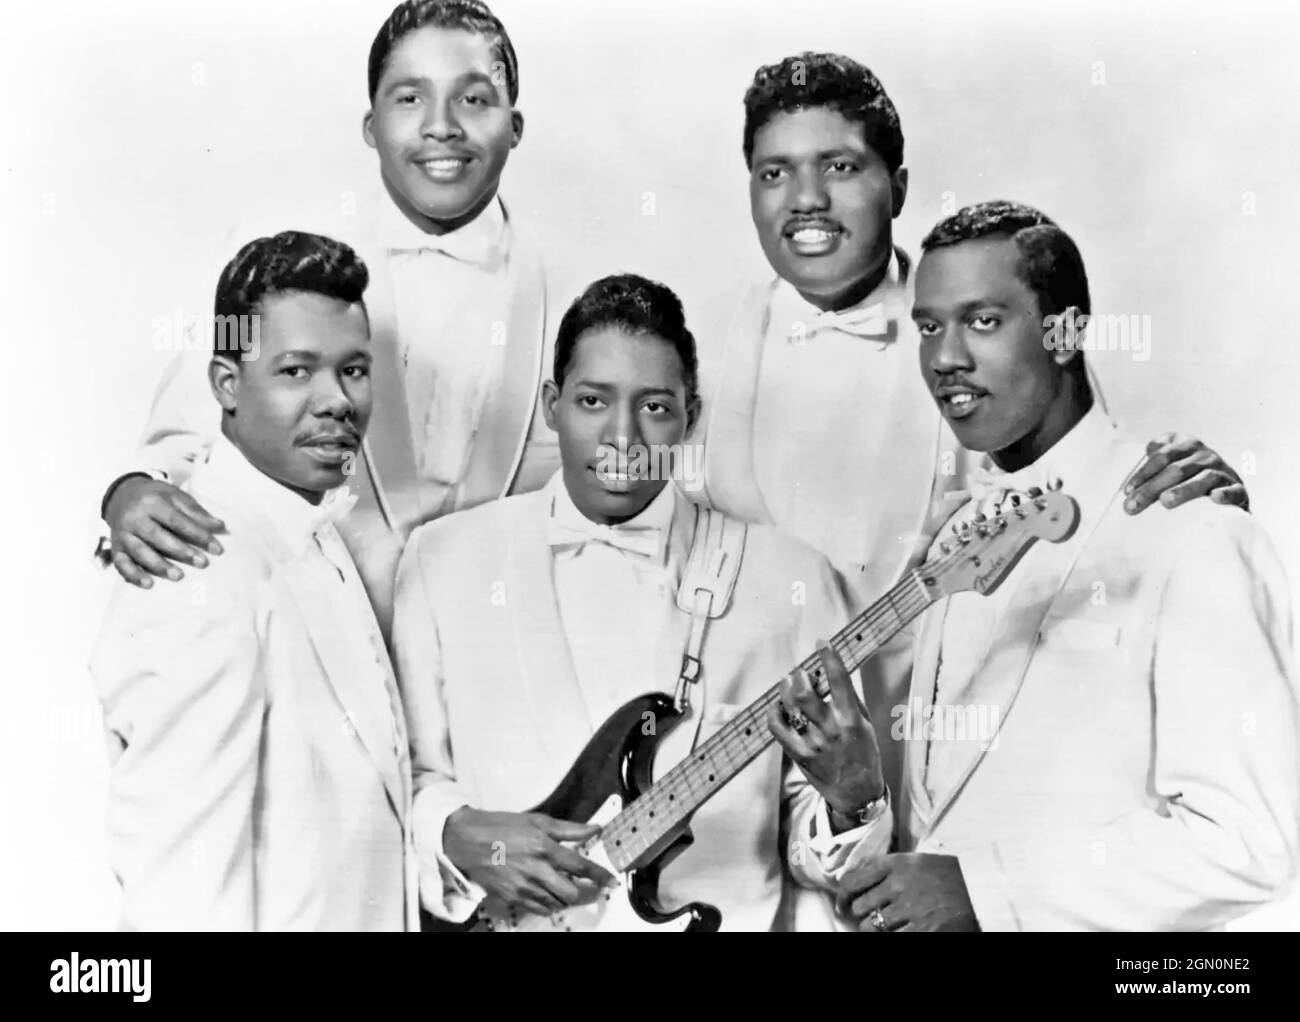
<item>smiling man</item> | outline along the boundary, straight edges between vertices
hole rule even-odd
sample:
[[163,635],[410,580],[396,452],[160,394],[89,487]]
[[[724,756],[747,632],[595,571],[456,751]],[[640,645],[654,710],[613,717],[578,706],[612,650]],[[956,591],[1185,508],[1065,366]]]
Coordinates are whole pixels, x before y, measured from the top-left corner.
[[[656,777],[721,728],[847,622],[831,569],[814,551],[768,527],[744,527],[702,510],[666,481],[607,469],[607,448],[682,444],[699,415],[695,345],[676,296],[663,286],[630,274],[597,280],[575,301],[559,325],[553,378],[544,387],[545,414],[559,434],[563,468],[543,490],[447,517],[414,531],[403,558],[397,585],[395,644],[415,775],[415,833],[423,905],[438,918],[463,921],[485,896],[520,911],[544,915],[581,902],[609,875],[565,845],[589,837],[597,829],[528,812],[557,786],[602,722],[627,700],[650,692],[675,690],[687,655],[702,666],[690,687],[689,712],[658,748]],[[694,818],[695,841],[663,873],[659,889],[666,910],[700,899],[721,909],[724,929],[767,930],[781,924],[782,874],[789,869],[800,883],[826,891],[851,862],[888,846],[888,808],[875,737],[839,661],[826,651],[835,699],[803,718],[794,711],[810,693],[805,682],[788,682],[783,696],[792,724],[774,723],[777,738],[803,769],[770,747],[705,804]],[[691,566],[716,563],[731,570],[730,585],[714,585],[707,618],[701,617]]]
[[[498,195],[501,173],[523,134],[518,62],[505,26],[478,0],[408,0],[395,8],[372,42],[367,69],[368,108],[362,119],[363,141],[376,152],[378,174],[370,186],[339,194],[335,187],[315,189],[320,200],[268,206],[248,214],[223,246],[222,265],[244,239],[294,227],[345,240],[362,256],[374,277],[368,300],[374,366],[375,422],[349,483],[361,500],[344,531],[384,626],[391,612],[392,578],[403,541],[412,527],[439,515],[542,485],[557,465],[555,444],[538,408],[545,343],[545,289],[541,261]],[[157,578],[178,580],[187,565],[203,568],[221,549],[222,523],[178,487],[208,454],[219,426],[205,398],[205,353],[197,347],[175,358],[155,398],[142,447],[107,491],[103,506],[115,568],[128,581],[149,588]]]
[[123,928],[151,930],[402,930],[415,920],[407,827],[410,788],[404,724],[388,655],[356,568],[335,527],[352,504],[344,487],[369,422],[372,404],[370,332],[363,297],[369,273],[351,249],[329,238],[289,231],[245,245],[223,272],[215,295],[217,316],[256,321],[260,357],[244,361],[217,340],[209,367],[210,396],[219,404],[221,432],[184,491],[232,526],[225,553],[193,583],[150,593],[118,579],[90,668],[102,700],[112,758],[108,813],[110,858],[123,888]]
[[1007,493],[1063,488],[1077,503],[1080,519],[1066,542],[1034,545],[994,594],[961,593],[938,602],[922,617],[910,698],[928,711],[995,708],[996,735],[908,737],[898,851],[849,872],[839,896],[840,907],[865,930],[1195,930],[1219,927],[1282,892],[1294,872],[1300,843],[1300,725],[1288,587],[1268,537],[1242,509],[1194,500],[1163,515],[1130,516],[1123,508],[1125,480],[1146,450],[1111,421],[1091,393],[1079,334],[1048,344],[1052,322],[1090,314],[1090,295],[1082,257],[1070,237],[1042,213],[1017,203],[991,202],[965,208],[933,229],[923,242],[912,315],[921,336],[920,372],[945,420],[966,448],[990,453],[994,468],[972,477],[972,496],[951,520],[959,525],[996,512]]

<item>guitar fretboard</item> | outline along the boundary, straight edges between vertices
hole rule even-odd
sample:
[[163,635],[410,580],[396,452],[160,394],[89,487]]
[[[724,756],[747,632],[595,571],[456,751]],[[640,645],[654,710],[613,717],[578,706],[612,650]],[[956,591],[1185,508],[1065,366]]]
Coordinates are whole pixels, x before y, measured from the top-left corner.
[[[627,869],[673,829],[687,820],[694,812],[775,741],[765,721],[768,710],[779,699],[780,683],[774,685],[668,772],[652,788],[605,826],[599,837],[612,864],[621,871]],[[830,644],[851,673],[938,597],[915,570],[832,638]],[[824,698],[829,690],[820,656],[816,651],[797,666],[809,675],[818,694]]]

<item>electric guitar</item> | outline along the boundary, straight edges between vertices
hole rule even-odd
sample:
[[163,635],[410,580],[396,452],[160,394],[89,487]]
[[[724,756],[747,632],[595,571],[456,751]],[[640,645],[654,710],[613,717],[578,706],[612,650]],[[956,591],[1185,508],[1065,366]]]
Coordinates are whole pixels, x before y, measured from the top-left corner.
[[[710,932],[719,929],[722,914],[714,907],[697,901],[670,911],[657,898],[658,879],[664,867],[693,841],[688,822],[701,806],[774,742],[764,718],[781,691],[778,683],[745,708],[656,782],[650,781],[658,742],[684,717],[667,694],[649,693],[625,703],[602,725],[554,791],[534,811],[559,819],[601,824],[600,833],[577,848],[620,880],[622,888],[593,889],[587,902],[544,916],[515,911],[488,898],[468,924],[456,925],[438,921],[422,911],[423,929],[487,931],[635,931]],[[1009,493],[992,516],[954,526],[952,539],[940,544],[939,554],[915,569],[832,638],[831,645],[851,673],[936,600],[961,591],[992,592],[1036,539],[1059,542],[1070,536],[1078,517],[1074,501],[1060,490],[1044,492]],[[823,699],[830,693],[819,655],[815,653],[800,664]]]

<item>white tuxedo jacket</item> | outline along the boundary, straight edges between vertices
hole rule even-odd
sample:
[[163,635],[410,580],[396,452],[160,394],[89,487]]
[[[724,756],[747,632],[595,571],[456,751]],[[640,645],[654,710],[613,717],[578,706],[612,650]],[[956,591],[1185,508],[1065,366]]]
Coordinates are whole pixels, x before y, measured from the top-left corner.
[[[351,246],[367,266],[371,279],[364,296],[371,330],[373,413],[363,449],[362,468],[349,484],[361,499],[342,529],[386,632],[391,618],[392,580],[402,545],[411,528],[439,513],[438,500],[420,483],[411,436],[392,284],[380,226],[382,203],[392,203],[378,184],[344,201],[318,202],[291,209],[270,206],[251,210],[227,236],[199,292],[207,297],[197,310],[210,318],[216,284],[223,265],[247,242],[285,230],[299,230],[324,235]],[[514,492],[525,492],[543,485],[558,465],[558,442],[543,420],[538,397],[542,380],[549,374],[549,345],[546,339],[546,283],[537,251],[510,219],[509,270],[514,298],[505,334],[504,380],[488,395],[456,498],[456,508],[468,507]],[[220,426],[220,410],[206,382],[213,340],[204,334],[172,359],[158,387],[141,448],[121,471],[164,471],[173,482],[184,482],[194,465],[205,460]]]
[[[427,524],[413,533],[399,568],[394,632],[396,655],[411,738],[416,791],[415,830],[425,908],[440,915],[442,887],[435,855],[441,836],[426,829],[463,805],[499,811],[528,811],[550,794],[603,721],[590,719],[569,654],[552,580],[552,552],[546,541],[547,495],[544,491],[498,501]],[[707,626],[701,683],[691,692],[692,711],[661,744],[655,770],[659,776],[751,702],[847,623],[833,573],[823,557],[771,529],[753,526],[749,533],[731,608]],[[660,889],[667,906],[698,899],[719,906],[724,929],[767,930],[785,923],[780,911],[785,861],[800,884],[830,889],[821,858],[808,852],[808,836],[821,796],[773,745],[700,810],[692,823],[696,841],[665,870]],[[692,618],[680,612],[658,644],[657,662],[662,691],[673,692]],[[692,528],[694,507],[679,493],[673,529]],[[787,848],[778,839],[783,828],[789,833]]]
[[[991,742],[964,744],[966,762],[949,788],[928,797],[923,781],[926,742],[907,741],[907,781],[900,808],[902,849],[957,855],[981,926],[992,929],[1182,930],[1215,928],[1275,895],[1293,874],[1300,840],[1300,725],[1288,590],[1273,548],[1248,513],[1204,500],[1130,517],[1122,509],[1121,481],[1143,457],[1144,445],[1117,439],[1083,479],[1063,482],[1082,510],[1077,532],[1063,544],[1037,544],[1004,582],[1014,588],[987,655],[972,682],[967,704],[998,706],[1000,726]],[[942,600],[921,619],[911,699],[932,704],[944,605]]]
[[196,472],[187,489],[231,526],[224,554],[182,582],[141,590],[117,579],[90,668],[104,709],[111,763],[108,820],[110,859],[123,888],[123,928],[146,930],[418,930],[415,880],[408,831],[410,784],[404,727],[369,657],[387,655],[349,640],[342,616],[351,612],[335,585],[322,585],[320,573],[229,485],[223,459],[215,458]]

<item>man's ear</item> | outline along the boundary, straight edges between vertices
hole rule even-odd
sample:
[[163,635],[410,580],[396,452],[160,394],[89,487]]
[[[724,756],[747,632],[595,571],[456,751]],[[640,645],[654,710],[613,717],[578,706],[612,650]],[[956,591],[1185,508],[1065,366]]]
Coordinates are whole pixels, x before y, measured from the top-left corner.
[[367,146],[373,149],[378,147],[374,136],[372,127],[374,114],[373,108],[367,110],[363,116],[362,125],[362,130],[363,138]]
[[896,218],[900,215],[904,205],[907,193],[909,177],[907,167],[901,166],[890,176],[891,198],[891,218]]
[[231,358],[225,355],[214,355],[208,365],[208,378],[211,391],[224,411],[232,414],[236,411],[240,370],[238,358]]
[[686,407],[686,427],[684,439],[691,439],[695,429],[699,422],[702,411],[702,399],[697,395],[692,396],[688,401]]
[[554,381],[549,379],[544,382],[542,391],[543,413],[546,424],[552,431],[557,431],[555,407],[559,399],[560,389]]
[[1062,367],[1081,357],[1086,341],[1086,331],[1090,316],[1080,313],[1077,307],[1071,305],[1062,313],[1057,321],[1059,333],[1059,343],[1052,345],[1052,357],[1055,364]]
[[524,116],[522,112],[517,109],[513,109],[511,114],[512,132],[512,136],[511,149],[517,147],[522,138],[524,126]]

